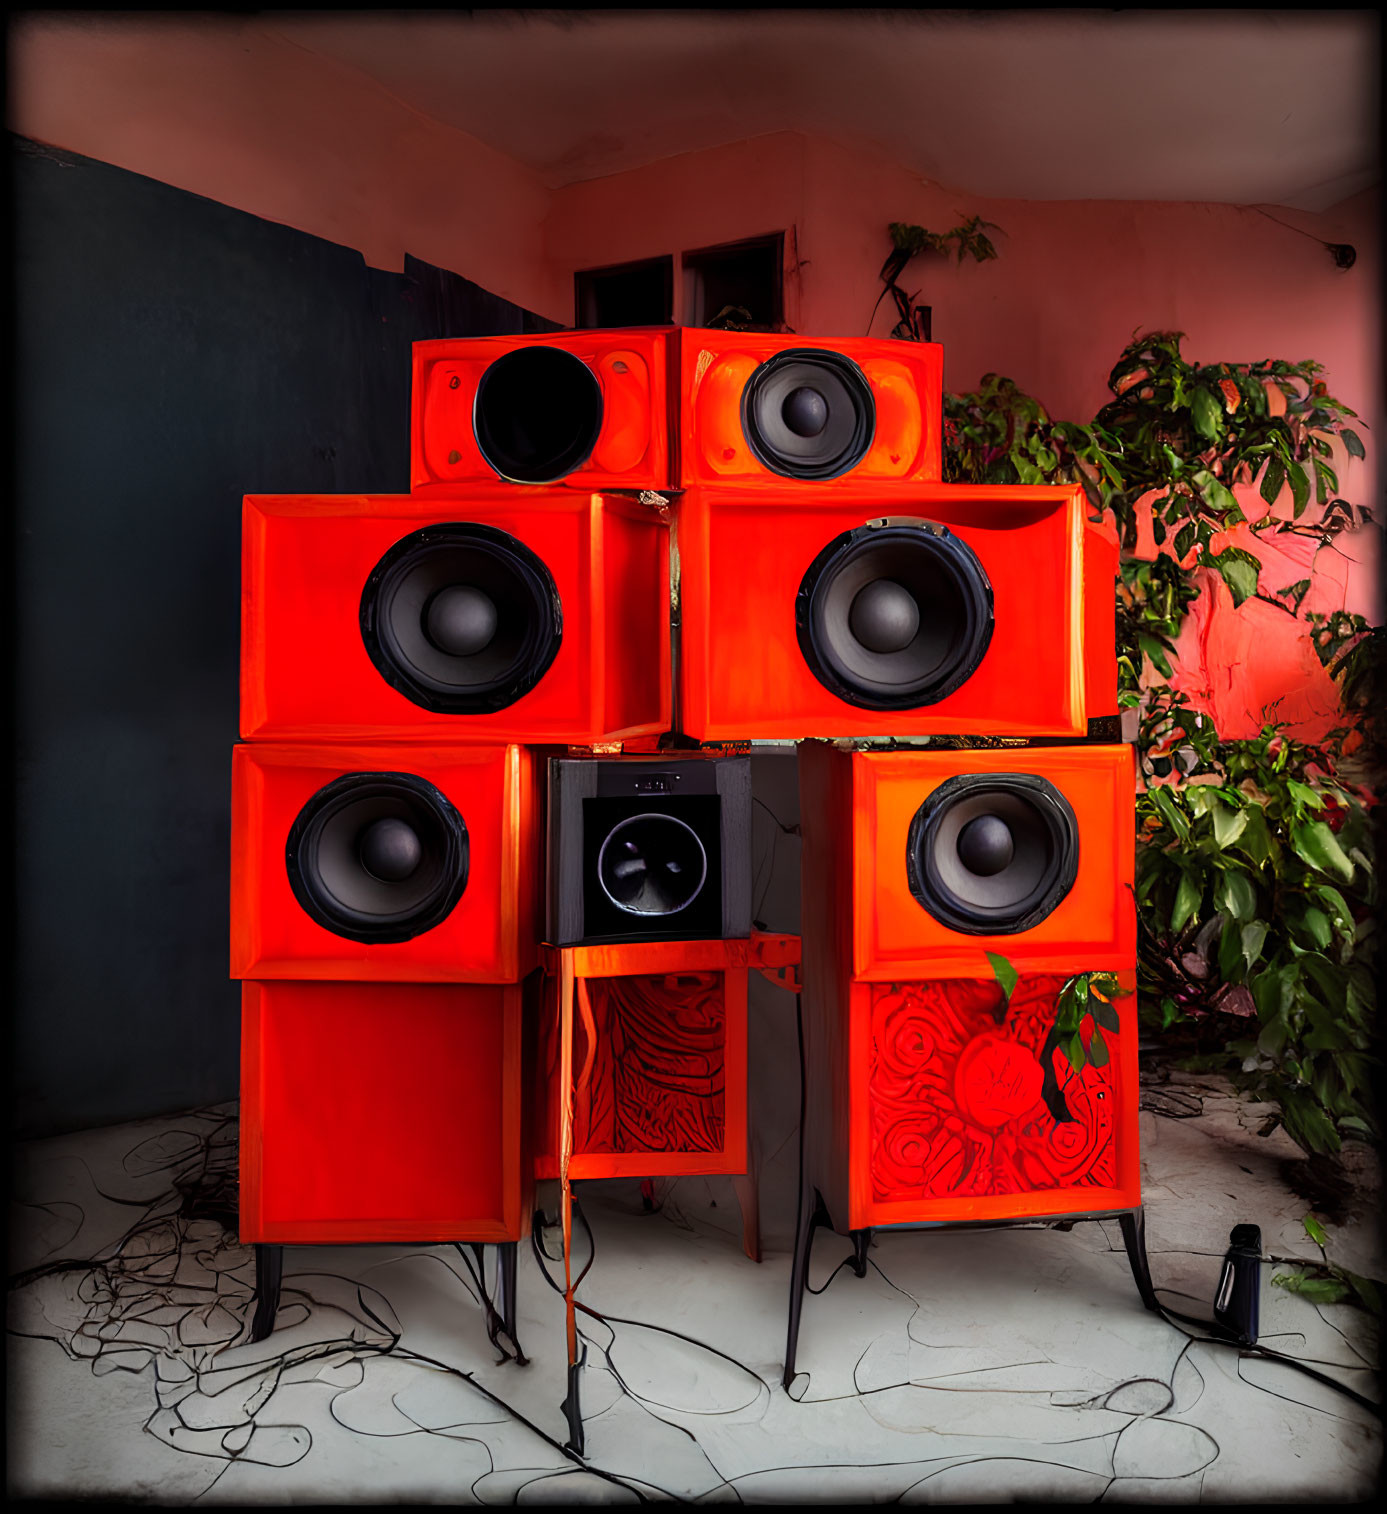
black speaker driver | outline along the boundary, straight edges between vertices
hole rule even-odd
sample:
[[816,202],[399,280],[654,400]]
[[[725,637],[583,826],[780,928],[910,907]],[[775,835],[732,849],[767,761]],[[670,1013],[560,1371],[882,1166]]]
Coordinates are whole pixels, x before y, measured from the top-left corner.
[[707,854],[695,830],[683,821],[669,814],[647,813],[629,817],[614,826],[602,842],[597,861],[598,882],[609,900],[619,909],[631,915],[667,916],[685,909],[700,894],[707,876]]
[[352,941],[374,944],[408,941],[442,923],[467,888],[470,841],[461,815],[436,787],[416,775],[388,772],[350,773],[329,783],[310,798],[293,823],[286,847],[286,867],[292,890],[304,910],[323,928]]
[[360,626],[368,656],[386,681],[417,705],[439,714],[489,714],[511,705],[539,682],[555,659],[562,639],[562,608],[552,575],[539,557],[519,540],[500,529],[476,523],[445,523],[426,527],[397,542],[372,570],[361,596]]
[[1079,829],[1070,803],[1054,785],[1040,775],[995,773],[957,776],[942,783],[916,811],[908,832],[906,866],[911,893],[927,912],[947,927],[966,934],[1013,934],[1029,930],[1049,915],[1070,891],[1076,878],[1079,855]]
[[882,518],[840,535],[823,548],[804,576],[796,600],[796,628],[802,655],[818,680],[836,696],[853,705],[874,710],[900,710],[935,704],[957,690],[979,667],[990,643],[994,624],[992,587],[976,554],[945,527],[921,520]]
[[741,400],[741,425],[750,449],[763,465],[780,476],[809,481],[833,479],[855,467],[866,455],[875,436],[875,406],[870,386],[860,367],[848,357],[830,350],[790,349],[777,354],[753,370],[744,387]]
[[589,366],[570,352],[552,345],[521,347],[493,361],[482,374],[474,400],[473,429],[481,455],[502,479],[522,484],[545,484],[560,479],[586,464],[598,440],[603,420],[603,398],[599,381]]

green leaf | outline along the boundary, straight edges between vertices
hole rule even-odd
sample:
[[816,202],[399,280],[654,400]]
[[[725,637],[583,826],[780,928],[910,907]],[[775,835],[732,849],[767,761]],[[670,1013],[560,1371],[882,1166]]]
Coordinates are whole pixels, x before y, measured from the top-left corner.
[[1287,784],[1288,791],[1294,800],[1313,809],[1321,809],[1324,805],[1324,797],[1308,786],[1293,779],[1288,779]]
[[1248,921],[1255,915],[1257,906],[1256,889],[1243,872],[1230,870],[1224,873],[1217,888],[1215,900],[1216,906],[1240,922]]
[[1284,484],[1286,477],[1286,467],[1278,457],[1272,457],[1268,463],[1260,485],[1260,492],[1263,498],[1269,505],[1274,503]]
[[1189,821],[1182,813],[1168,789],[1162,786],[1148,791],[1150,797],[1162,816],[1180,841],[1187,841],[1189,834]]
[[1195,543],[1197,536],[1197,528],[1194,523],[1190,523],[1180,529],[1175,538],[1174,549],[1177,559],[1183,560]]
[[1238,922],[1230,916],[1225,920],[1218,947],[1218,964],[1220,977],[1226,982],[1236,982],[1243,963],[1241,940],[1241,929]]
[[1313,1276],[1307,1272],[1274,1275],[1272,1283],[1301,1296],[1313,1304],[1330,1304],[1341,1303],[1351,1296],[1352,1290],[1349,1285],[1333,1277]]
[[1262,951],[1269,927],[1268,922],[1260,920],[1253,920],[1243,925],[1240,932],[1242,953],[1248,970],[1253,967]]
[[1200,435],[1210,440],[1216,440],[1221,433],[1222,409],[1219,403],[1209,391],[1201,386],[1194,389],[1192,397],[1192,413],[1196,429]]
[[1248,815],[1245,809],[1232,810],[1222,801],[1216,801],[1210,805],[1215,841],[1221,850],[1228,848],[1241,836],[1248,824]]
[[1095,1025],[1088,1047],[1088,1060],[1095,1067],[1101,1067],[1107,1064],[1109,1060],[1109,1053],[1101,1030]]
[[1304,468],[1293,462],[1286,468],[1292,491],[1294,517],[1299,518],[1308,504],[1310,485]]
[[1019,975],[1017,970],[1005,956],[988,951],[986,955],[992,968],[996,980],[1001,987],[1008,1004],[1015,989]]
[[1120,1018],[1115,1006],[1093,997],[1090,1001],[1090,1008],[1096,1023],[1104,1029],[1117,1034],[1120,1030]]
[[1180,932],[1198,907],[1202,896],[1202,889],[1186,874],[1181,877],[1171,917],[1171,929],[1176,935]]
[[1086,1053],[1080,1036],[1076,1031],[1064,1044],[1066,1057],[1073,1069],[1077,1072],[1082,1070],[1086,1063]]
[[1241,549],[1231,548],[1207,558],[1207,565],[1213,567],[1220,573],[1231,592],[1235,607],[1257,594],[1260,565],[1253,555]]
[[1353,881],[1354,865],[1343,851],[1328,824],[1322,821],[1294,822],[1291,828],[1292,843],[1298,856],[1320,871],[1337,875],[1345,882]]
[[1344,426],[1339,434],[1350,456],[1361,459],[1365,457],[1365,451],[1361,440],[1355,431]]
[[1307,1214],[1302,1221],[1306,1234],[1318,1246],[1322,1249],[1327,1245],[1327,1234],[1318,1219],[1312,1214]]
[[1329,918],[1321,909],[1311,906],[1305,909],[1301,923],[1318,947],[1324,949],[1330,945],[1333,933]]

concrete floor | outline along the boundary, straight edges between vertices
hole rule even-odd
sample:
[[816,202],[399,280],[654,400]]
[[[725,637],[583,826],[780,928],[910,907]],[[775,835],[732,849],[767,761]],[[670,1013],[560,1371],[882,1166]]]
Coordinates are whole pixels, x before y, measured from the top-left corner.
[[[1374,1415],[1289,1367],[1193,1342],[1139,1306],[1115,1222],[968,1232],[878,1234],[865,1279],[837,1270],[848,1242],[820,1234],[812,1283],[829,1287],[806,1301],[795,1402],[781,1389],[795,1144],[773,1131],[761,1183],[766,1256],[759,1267],[742,1256],[730,1181],[689,1179],[661,1186],[659,1211],[643,1213],[636,1183],[589,1184],[580,1190],[599,1253],[578,1297],[608,1319],[583,1318],[586,1465],[565,1454],[563,1308],[529,1251],[520,1258],[520,1338],[530,1364],[496,1363],[474,1284],[455,1249],[393,1246],[289,1249],[278,1329],[261,1345],[242,1344],[253,1279],[252,1255],[222,1229],[235,1155],[234,1107],[34,1142],[18,1151],[11,1274],[71,1260],[10,1290],[9,1495],[117,1499],[159,1503],[634,1502],[639,1497],[707,1502],[1360,1501],[1374,1488],[1383,1438]],[[1147,1095],[1142,1119],[1148,1235],[1156,1284],[1171,1305],[1205,1313],[1232,1223],[1258,1222],[1268,1257],[1315,1259],[1300,1222],[1310,1206],[1285,1183],[1284,1164],[1299,1155],[1283,1135],[1257,1136],[1264,1110],[1240,1104],[1216,1079],[1180,1075]],[[1269,1283],[1275,1264],[1264,1267],[1262,1341],[1376,1397],[1374,1321],[1350,1306],[1314,1306]],[[1330,1258],[1371,1276],[1383,1276],[1371,1190],[1330,1234]]]

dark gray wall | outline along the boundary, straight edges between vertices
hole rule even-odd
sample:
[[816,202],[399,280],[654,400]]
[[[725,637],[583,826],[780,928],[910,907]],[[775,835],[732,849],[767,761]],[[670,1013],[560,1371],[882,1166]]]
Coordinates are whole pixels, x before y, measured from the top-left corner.
[[132,173],[12,137],[16,315],[15,504],[15,995],[12,1042],[16,1132],[27,1137],[233,1098],[237,1090],[238,988],[228,980],[229,766],[237,729],[240,500],[248,492],[407,491],[410,342],[433,337],[548,329],[552,326],[455,275],[408,259],[404,275],[368,268],[358,253]]

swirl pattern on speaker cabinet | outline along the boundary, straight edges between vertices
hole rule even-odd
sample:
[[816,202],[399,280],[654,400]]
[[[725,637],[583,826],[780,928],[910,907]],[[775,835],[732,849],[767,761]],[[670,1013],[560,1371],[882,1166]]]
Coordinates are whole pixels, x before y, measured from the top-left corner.
[[722,972],[586,979],[597,1048],[585,1081],[580,1078],[588,1049],[579,1047],[574,1056],[580,1079],[575,1091],[574,1151],[586,1152],[713,1152],[723,1148],[725,1124],[725,1010]]
[[1020,1193],[1073,1187],[1116,1186],[1115,1111],[1118,1085],[1113,1062],[1076,1073],[1058,1049],[1052,1050],[1053,1070],[1072,1120],[1056,1120],[1042,1095],[1045,1071],[1042,1061],[1064,977],[1037,975],[1019,980],[1003,1019],[1001,989],[988,979],[876,985],[873,992],[869,1083],[872,1187],[877,1202]]

